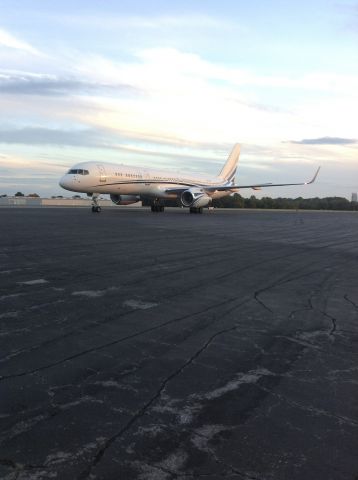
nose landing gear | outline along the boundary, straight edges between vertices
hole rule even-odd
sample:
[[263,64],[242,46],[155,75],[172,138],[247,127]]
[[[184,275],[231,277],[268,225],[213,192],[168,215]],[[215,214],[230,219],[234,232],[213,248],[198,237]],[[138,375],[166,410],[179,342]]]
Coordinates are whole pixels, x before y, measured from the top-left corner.
[[101,212],[101,208],[98,201],[99,194],[93,194],[92,197],[92,208],[91,206],[92,213],[99,213]]

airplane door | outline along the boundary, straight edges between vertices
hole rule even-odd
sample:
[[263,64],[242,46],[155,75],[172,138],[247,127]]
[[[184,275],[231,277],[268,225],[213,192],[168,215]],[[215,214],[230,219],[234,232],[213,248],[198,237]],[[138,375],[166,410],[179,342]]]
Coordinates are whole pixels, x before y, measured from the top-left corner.
[[99,182],[102,183],[106,183],[107,179],[107,177],[104,166],[100,164],[97,164],[98,171],[99,175]]

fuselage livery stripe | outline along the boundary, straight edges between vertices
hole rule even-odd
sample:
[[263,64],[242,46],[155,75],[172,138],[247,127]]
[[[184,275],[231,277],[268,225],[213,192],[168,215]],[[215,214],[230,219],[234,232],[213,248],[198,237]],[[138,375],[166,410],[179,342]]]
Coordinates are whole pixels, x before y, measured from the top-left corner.
[[148,179],[148,180],[139,181],[123,182],[116,182],[112,183],[104,182],[100,184],[94,185],[91,187],[101,187],[119,185],[145,184],[155,184],[176,185],[181,185],[184,187],[198,187],[209,186],[208,184],[192,183],[187,182],[187,183],[164,181],[152,180]]

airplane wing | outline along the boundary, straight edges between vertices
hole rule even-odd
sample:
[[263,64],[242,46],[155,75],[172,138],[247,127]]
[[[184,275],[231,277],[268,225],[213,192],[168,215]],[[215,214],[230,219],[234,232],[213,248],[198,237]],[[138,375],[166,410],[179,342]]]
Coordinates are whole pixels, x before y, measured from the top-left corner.
[[321,167],[318,168],[313,177],[310,181],[298,183],[285,183],[281,184],[267,183],[247,185],[242,185],[210,186],[203,186],[202,188],[208,192],[221,191],[230,191],[234,192],[237,190],[247,188],[251,188],[255,190],[259,190],[259,189],[268,187],[285,186],[306,185],[314,183],[317,177]]

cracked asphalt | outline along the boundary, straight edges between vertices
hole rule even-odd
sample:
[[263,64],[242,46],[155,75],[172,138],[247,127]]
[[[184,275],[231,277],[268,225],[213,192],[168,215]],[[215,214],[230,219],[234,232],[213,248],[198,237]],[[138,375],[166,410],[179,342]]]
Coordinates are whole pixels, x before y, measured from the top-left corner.
[[0,479],[13,480],[67,479],[76,480],[167,480],[185,478],[264,480],[358,480],[358,217],[357,213],[241,211],[221,210],[192,216],[178,208],[152,214],[148,209],[104,209],[99,216],[79,208],[1,208],[0,247]]

